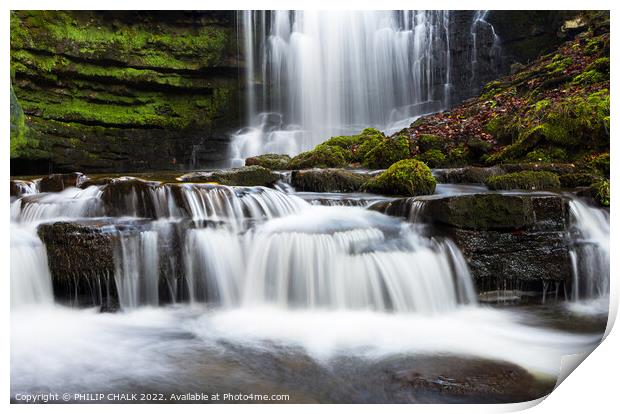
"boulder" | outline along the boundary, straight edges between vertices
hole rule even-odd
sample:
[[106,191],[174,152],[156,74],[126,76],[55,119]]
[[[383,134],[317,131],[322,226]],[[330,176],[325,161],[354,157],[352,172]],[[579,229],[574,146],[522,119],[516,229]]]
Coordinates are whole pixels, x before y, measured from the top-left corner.
[[204,182],[217,183],[222,185],[235,186],[271,186],[280,179],[280,175],[264,167],[257,165],[243,167],[230,169],[225,169],[206,172],[192,172],[179,177],[179,180],[183,182]]
[[288,164],[292,158],[290,156],[283,154],[264,154],[257,156],[248,158],[244,161],[246,166],[251,166],[256,165],[272,170],[280,170],[287,169]]
[[68,187],[78,187],[87,180],[87,177],[83,174],[79,172],[72,172],[74,173],[60,174],[53,174],[42,178],[39,183],[39,192],[59,192],[63,190]]
[[340,147],[322,144],[312,150],[301,153],[291,159],[291,160],[287,168],[295,170],[313,168],[338,168],[347,166],[348,151]]
[[412,196],[433,194],[435,190],[436,181],[428,167],[423,162],[412,159],[405,159],[392,164],[388,169],[369,181],[364,186],[365,191],[381,194]]
[[566,201],[562,197],[551,195],[509,195],[490,193],[483,194],[469,194],[432,199],[424,201],[424,213],[431,221],[457,228],[477,230],[507,230],[532,228],[559,229],[564,229],[568,218],[568,209]]
[[492,167],[484,167],[469,166],[461,168],[456,168],[438,169],[433,171],[436,180],[441,183],[463,184],[470,183],[485,183],[488,178],[493,176],[505,174],[505,171],[496,166]]
[[157,218],[156,212],[155,199],[153,196],[154,189],[160,184],[157,182],[152,182],[130,177],[122,177],[111,181],[103,187],[101,198],[104,204],[107,214],[111,216],[122,216],[126,215],[130,216],[150,218]]
[[354,172],[342,169],[313,169],[307,170],[292,171],[291,184],[299,191],[322,192],[356,192],[361,190],[361,188],[371,177],[367,174]]
[[62,301],[70,301],[74,303],[92,305],[93,303],[113,307],[117,300],[117,295],[114,280],[114,236],[93,225],[87,225],[65,222],[40,224],[38,228],[38,234],[46,248],[55,297]]

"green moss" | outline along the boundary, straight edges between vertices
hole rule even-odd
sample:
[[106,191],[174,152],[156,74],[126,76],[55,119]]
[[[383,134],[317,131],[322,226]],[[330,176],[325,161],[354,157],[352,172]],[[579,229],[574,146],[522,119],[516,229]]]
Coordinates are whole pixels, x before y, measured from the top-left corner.
[[258,156],[247,158],[245,161],[246,166],[256,165],[273,170],[279,170],[286,169],[291,159],[288,155],[280,154],[264,154]]
[[601,206],[608,207],[610,206],[610,184],[608,179],[604,179],[596,182],[591,186],[592,192],[595,199]]
[[406,136],[401,135],[391,137],[387,137],[383,139],[363,156],[362,165],[368,168],[386,168],[398,161],[409,157],[410,153],[409,142]]
[[556,189],[560,188],[560,182],[557,174],[544,171],[522,171],[508,174],[489,177],[486,181],[487,186],[492,190],[511,190],[515,189],[532,190],[543,190]]
[[292,170],[311,168],[343,167],[347,165],[347,155],[346,151],[339,147],[325,145],[321,144],[311,151],[304,152],[292,158],[287,167]]
[[474,137],[467,142],[467,146],[469,154],[473,160],[479,160],[486,155],[491,151],[493,147],[492,143],[476,137]]
[[511,115],[497,115],[489,120],[484,127],[485,131],[491,134],[497,142],[505,144],[513,142],[515,138],[519,136],[521,130],[521,126],[518,118]]
[[470,149],[465,147],[463,144],[461,144],[449,150],[447,159],[448,161],[448,165],[453,166],[462,166],[468,164],[470,161],[471,156]]
[[585,187],[591,186],[597,180],[597,176],[587,173],[570,173],[568,174],[564,174],[559,176],[560,181],[562,188],[566,188]]
[[422,162],[411,159],[407,159],[396,162],[385,171],[366,183],[363,188],[367,191],[383,194],[411,196],[433,194],[435,190],[436,181],[428,167]]
[[552,75],[562,74],[567,68],[573,64],[573,59],[570,57],[565,57],[560,54],[556,54],[553,58],[551,62],[544,67],[552,77]]
[[446,143],[444,138],[437,135],[424,134],[420,135],[417,142],[420,152],[425,152],[433,149],[437,150],[441,150],[445,148]]
[[28,151],[29,147],[36,147],[38,143],[34,140],[27,137],[28,128],[25,123],[25,116],[18,100],[14,92],[12,82],[10,88],[10,157],[14,158],[26,155]]
[[446,157],[440,150],[436,149],[432,149],[417,155],[414,157],[415,159],[423,162],[432,168],[436,168],[445,165],[446,161]]
[[566,160],[567,154],[564,149],[555,147],[549,148],[542,148],[536,149],[526,154],[525,159],[531,162],[543,162],[562,161]]
[[[154,67],[159,68],[193,70],[221,64],[230,38],[233,34],[231,30],[215,25],[206,24],[194,27],[168,27],[164,25],[143,24],[139,20],[131,24],[121,23],[112,18],[106,19],[96,12],[42,11],[16,11],[11,13],[11,44],[13,48],[43,51],[48,53],[59,54],[82,59],[117,61],[135,67]],[[185,58],[190,55],[199,56],[198,60]]]
[[361,162],[367,154],[370,151],[381,143],[386,137],[382,132],[373,128],[365,128],[360,134],[349,136],[339,136],[333,137],[321,144],[322,145],[338,147],[345,150],[345,155],[348,162]]
[[588,163],[588,167],[597,172],[609,178],[610,172],[610,155],[607,151],[607,153],[600,154],[593,157]]

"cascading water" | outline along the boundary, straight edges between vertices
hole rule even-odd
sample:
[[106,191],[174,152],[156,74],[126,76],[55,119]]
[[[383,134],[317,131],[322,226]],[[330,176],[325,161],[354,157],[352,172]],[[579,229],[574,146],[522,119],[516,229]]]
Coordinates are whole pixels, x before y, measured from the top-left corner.
[[573,235],[574,245],[570,253],[573,271],[573,280],[572,299],[576,301],[605,297],[609,296],[610,262],[609,237],[610,232],[609,221],[609,214],[603,210],[589,206],[577,199],[571,199],[570,204],[571,222],[575,236]]
[[243,11],[241,16],[246,65],[248,127],[234,135],[231,155],[236,166],[247,156],[268,152],[295,154],[313,147],[331,136],[357,132],[366,127],[372,126],[387,130],[397,130],[408,125],[413,117],[440,110],[448,104],[450,85],[449,11],[366,11],[362,12],[338,11]]

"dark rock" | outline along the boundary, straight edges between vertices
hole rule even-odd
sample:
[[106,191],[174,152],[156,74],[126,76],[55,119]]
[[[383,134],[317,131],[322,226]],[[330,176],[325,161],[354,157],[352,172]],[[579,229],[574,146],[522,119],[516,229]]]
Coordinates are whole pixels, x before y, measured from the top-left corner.
[[355,192],[360,191],[362,185],[370,179],[370,175],[341,169],[313,169],[307,170],[292,171],[291,184],[299,191],[322,192]]
[[59,192],[63,190],[68,187],[79,187],[87,178],[84,174],[77,172],[72,173],[62,174],[53,174],[42,178],[39,184],[39,192]]
[[159,182],[152,182],[130,177],[124,177],[111,180],[102,190],[102,194],[101,198],[104,204],[107,214],[111,216],[121,216],[125,215],[149,218],[156,218],[156,212],[155,201],[153,195],[154,188],[158,186]]
[[80,304],[94,304],[107,305],[116,301],[116,291],[114,279],[114,236],[95,226],[64,222],[59,222],[51,224],[41,224],[38,228],[38,234],[46,248],[55,296],[58,299]]
[[[552,221],[555,228],[564,228],[567,217],[565,202],[561,197],[550,195],[507,195],[491,193],[484,194],[470,194],[426,200],[424,212],[433,221],[461,229],[486,230],[506,230],[532,228],[538,226],[549,227],[549,224],[540,224]],[[542,218],[536,217],[538,212]]]
[[544,171],[559,174],[565,174],[572,173],[576,172],[576,166],[571,163],[518,163],[514,164],[508,163],[506,164],[502,164],[501,167],[506,173],[520,172],[525,171]]
[[30,193],[29,192],[29,188],[33,186],[32,182],[20,180],[10,180],[10,196],[15,197]]
[[[449,233],[464,255],[480,292],[516,286],[524,282],[545,282],[552,281],[565,282],[570,279],[571,272],[568,251],[568,233],[564,231],[516,231],[510,232],[451,229]],[[537,285],[537,289],[542,289],[543,285]]]
[[258,165],[268,169],[275,170],[281,170],[286,169],[292,157],[284,154],[265,154],[257,156],[248,158],[244,161],[246,166]]
[[280,175],[261,166],[255,165],[245,167],[223,170],[219,170],[208,172],[192,172],[179,177],[179,180],[183,182],[209,182],[218,183],[223,185],[236,186],[271,186],[280,179]]
[[463,184],[470,183],[485,183],[488,178],[494,176],[506,173],[501,168],[496,166],[492,167],[481,167],[469,166],[467,167],[460,168],[440,169],[434,170],[433,173],[438,182],[443,183]]

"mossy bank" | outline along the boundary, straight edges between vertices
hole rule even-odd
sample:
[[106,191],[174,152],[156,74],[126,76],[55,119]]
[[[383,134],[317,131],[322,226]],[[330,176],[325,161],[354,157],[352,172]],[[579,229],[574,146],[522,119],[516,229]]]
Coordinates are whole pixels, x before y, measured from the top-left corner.
[[11,16],[11,82],[17,104],[23,109],[25,130],[11,146],[12,169],[18,172],[62,170],[113,171],[191,167],[192,163],[224,161],[227,157],[227,131],[238,122],[238,69],[234,12],[164,12],[12,11]]

